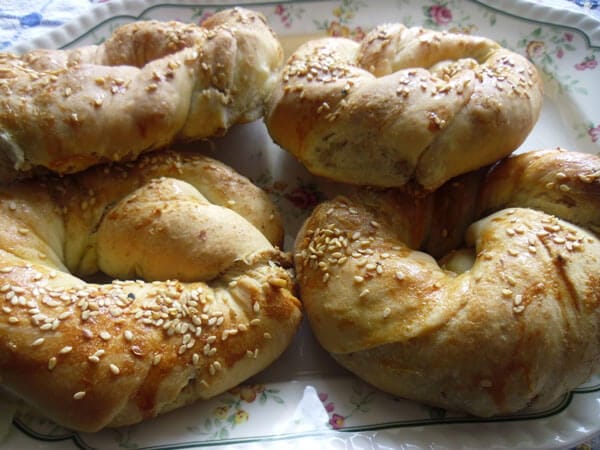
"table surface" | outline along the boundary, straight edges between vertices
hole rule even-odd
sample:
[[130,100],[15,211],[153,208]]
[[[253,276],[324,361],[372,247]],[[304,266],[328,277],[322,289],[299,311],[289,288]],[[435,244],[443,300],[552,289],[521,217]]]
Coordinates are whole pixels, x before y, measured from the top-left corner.
[[[7,49],[21,42],[25,42],[72,21],[89,9],[103,3],[107,3],[111,0],[1,0],[0,5],[0,51]],[[534,2],[555,7],[583,12],[595,18],[600,20],[600,0],[538,0]],[[575,449],[582,450],[600,450],[600,436],[579,445]]]

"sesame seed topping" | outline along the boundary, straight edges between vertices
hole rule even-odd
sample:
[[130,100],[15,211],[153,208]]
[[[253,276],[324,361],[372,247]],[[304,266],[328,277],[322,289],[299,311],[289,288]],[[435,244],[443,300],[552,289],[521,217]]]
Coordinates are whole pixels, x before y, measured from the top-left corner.
[[114,364],[110,364],[109,367],[110,371],[115,375],[116,375],[120,374],[120,370],[118,366]]
[[48,369],[51,371],[56,367],[57,363],[57,358],[55,357],[51,357],[48,362]]
[[391,313],[391,309],[388,307],[386,307],[383,312],[383,318],[386,319]]
[[100,332],[99,337],[103,340],[107,341],[111,339],[111,337],[112,337],[110,333],[104,330]]
[[86,392],[84,391],[78,391],[80,392],[76,392],[73,396],[74,401],[75,400],[79,400],[83,399],[86,395]]
[[59,352],[59,354],[66,354],[71,352],[73,348],[71,347],[73,346],[64,346]]

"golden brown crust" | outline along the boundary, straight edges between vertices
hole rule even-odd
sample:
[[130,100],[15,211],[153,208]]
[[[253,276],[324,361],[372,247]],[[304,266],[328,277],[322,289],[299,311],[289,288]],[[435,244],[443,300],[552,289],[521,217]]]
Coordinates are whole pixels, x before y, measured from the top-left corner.
[[273,93],[266,116],[268,130],[275,141],[293,154],[313,173],[347,183],[387,187],[403,185],[412,180],[427,189],[434,189],[452,177],[492,163],[512,152],[521,144],[537,120],[542,103],[542,83],[534,66],[523,57],[504,49],[490,39],[384,24],[370,32],[360,44],[347,39],[331,38],[310,41],[297,50],[288,60]]
[[[595,155],[549,150],[509,157],[488,172],[472,173],[453,180],[431,195],[416,199],[405,192],[362,190],[350,198],[340,197],[317,207],[300,232],[296,242],[295,262],[301,297],[313,329],[321,344],[344,366],[381,389],[407,398],[483,416],[512,413],[531,405],[543,406],[585,381],[600,365],[600,295],[597,288],[600,270],[600,241],[595,233],[600,215],[600,159]],[[459,212],[445,217],[446,204],[454,205]],[[431,255],[442,259],[443,268]]]
[[162,147],[176,139],[201,139],[223,134],[231,125],[260,118],[282,60],[281,46],[262,15],[248,10],[237,8],[219,12],[199,26],[174,22],[143,21],[121,26],[103,44],[70,50],[36,50],[19,57],[11,54],[0,54],[0,174],[4,180],[16,177],[14,170],[25,171],[41,166],[60,173],[79,171],[99,162],[133,159],[142,152]]
[[[94,168],[66,177],[17,182],[0,189],[0,377],[2,384],[63,426],[88,431],[133,423],[225,391],[267,366],[287,347],[301,320],[300,302],[294,297],[289,257],[275,247],[282,239],[281,221],[267,195],[221,163],[200,155],[163,152],[145,155],[133,163]],[[109,283],[89,283],[77,277],[93,275],[100,270],[115,279]]]

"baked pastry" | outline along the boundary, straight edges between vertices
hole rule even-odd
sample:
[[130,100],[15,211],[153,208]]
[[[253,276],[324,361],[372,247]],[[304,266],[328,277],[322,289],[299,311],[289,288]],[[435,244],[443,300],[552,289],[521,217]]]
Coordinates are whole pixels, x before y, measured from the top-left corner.
[[317,206],[298,234],[295,250],[295,264],[301,299],[310,323],[320,343],[342,365],[382,390],[402,397],[479,416],[514,413],[529,406],[543,407],[583,382],[600,366],[600,299],[597,286],[600,269],[600,158],[594,155],[556,150],[526,153],[503,160],[488,173],[484,170],[454,179],[429,196],[419,198],[396,190],[360,190],[350,198],[341,196]]
[[[22,181],[0,188],[0,377],[2,385],[61,425],[78,430],[95,431],[108,426],[132,424],[183,405],[224,392],[264,368],[283,352],[295,333],[301,319],[300,303],[292,293],[291,258],[276,247],[282,239],[280,218],[266,194],[224,165],[201,155],[160,152],[144,155],[134,163],[95,167],[67,177]],[[100,270],[114,279],[106,283],[85,281]]]
[[511,153],[524,141],[538,118],[542,101],[542,83],[534,66],[525,58],[504,48],[487,38],[406,27],[400,24],[378,26],[359,43],[343,38],[329,38],[313,40],[300,47],[287,61],[271,98],[265,118],[269,132],[274,141],[291,153],[314,174],[345,183],[396,188],[412,181],[428,190],[433,190],[452,177],[488,165]]
[[271,91],[283,58],[281,45],[261,14],[246,9],[237,8],[222,11],[205,20],[200,26],[175,22],[142,21],[121,26],[102,44],[67,50],[37,50],[21,55],[0,54],[0,180],[17,177],[16,171],[28,171],[39,166],[62,173],[79,171],[99,162],[129,160],[146,151],[163,147],[175,140],[203,139],[222,134],[235,123],[251,121],[262,117],[265,101]]

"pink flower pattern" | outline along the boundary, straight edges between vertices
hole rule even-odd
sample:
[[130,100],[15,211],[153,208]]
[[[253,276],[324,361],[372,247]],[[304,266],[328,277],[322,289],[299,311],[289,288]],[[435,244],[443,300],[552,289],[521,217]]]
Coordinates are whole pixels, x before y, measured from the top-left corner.
[[592,142],[598,142],[600,139],[600,124],[599,124],[594,127],[590,127],[588,131],[588,133],[591,138]]
[[450,9],[443,5],[434,5],[429,8],[429,16],[436,24],[441,26],[446,25],[452,21],[452,13]]
[[588,56],[581,62],[574,65],[575,69],[581,71],[588,69],[594,69],[598,66],[598,62],[595,58],[595,56]]

